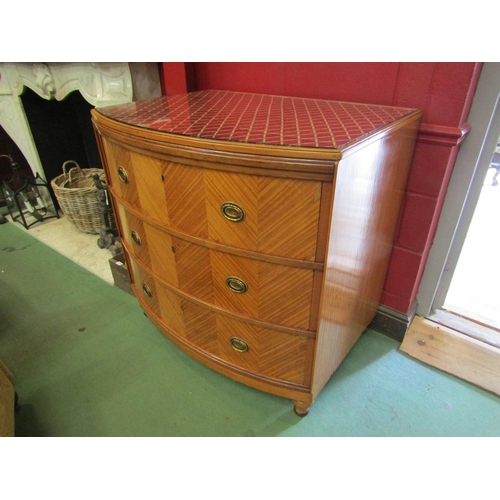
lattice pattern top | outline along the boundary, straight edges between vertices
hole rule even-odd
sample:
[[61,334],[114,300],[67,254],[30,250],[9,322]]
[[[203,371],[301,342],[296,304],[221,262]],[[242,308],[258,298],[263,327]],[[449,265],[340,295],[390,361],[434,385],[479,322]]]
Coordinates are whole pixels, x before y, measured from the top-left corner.
[[121,105],[99,108],[99,112],[113,119],[137,126],[171,133],[204,138],[284,146],[335,148],[341,147],[412,112],[412,109],[324,100],[245,93],[227,91],[207,90],[167,97],[163,97]]

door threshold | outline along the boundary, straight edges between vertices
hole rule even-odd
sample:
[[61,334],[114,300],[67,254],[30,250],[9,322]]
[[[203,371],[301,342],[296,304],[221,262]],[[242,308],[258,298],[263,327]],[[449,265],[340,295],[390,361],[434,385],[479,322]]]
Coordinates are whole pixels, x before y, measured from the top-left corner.
[[445,309],[441,309],[432,312],[428,317],[429,320],[457,331],[472,338],[483,342],[494,347],[500,348],[500,331],[495,326],[486,324],[469,317]]
[[[447,298],[441,309],[485,326],[496,330],[500,332],[500,311],[494,308],[479,304],[473,301],[462,299],[457,303],[454,301],[450,302]],[[493,300],[493,295],[488,299]]]
[[425,363],[500,396],[500,347],[492,345],[449,327],[426,318],[415,316],[409,329],[400,347],[401,351]]

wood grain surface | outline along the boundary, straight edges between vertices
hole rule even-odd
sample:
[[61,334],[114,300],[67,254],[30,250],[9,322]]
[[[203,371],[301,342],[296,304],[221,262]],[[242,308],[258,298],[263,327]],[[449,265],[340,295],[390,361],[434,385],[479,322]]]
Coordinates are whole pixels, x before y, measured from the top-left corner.
[[[311,147],[264,144],[189,136],[130,125],[94,110],[92,118],[134,290],[144,311],[163,334],[192,357],[223,374],[251,386],[293,400],[297,415],[306,415],[316,396],[368,325],[378,308],[420,118],[420,111],[394,111],[391,119],[370,131],[353,135],[343,147]],[[232,204],[229,212],[224,213],[224,204]],[[309,125],[304,121],[301,126],[304,131]]]
[[500,396],[500,349],[447,327],[416,315],[400,347],[401,351],[423,362],[469,382]]

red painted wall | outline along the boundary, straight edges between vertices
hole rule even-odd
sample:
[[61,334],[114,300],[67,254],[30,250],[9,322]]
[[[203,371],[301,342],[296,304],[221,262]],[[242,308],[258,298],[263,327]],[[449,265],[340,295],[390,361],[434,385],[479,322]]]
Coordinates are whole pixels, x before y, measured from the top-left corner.
[[185,63],[179,62],[167,63],[165,62],[160,65],[160,82],[163,95],[173,95],[187,92],[186,75]]
[[[403,313],[408,313],[414,303],[430,247],[432,243],[448,183],[460,144],[468,129],[465,122],[474,94],[482,64],[478,63],[213,63],[187,63],[182,69],[188,90],[217,89],[329,99],[417,108],[424,112],[388,272],[381,303]],[[179,93],[166,90],[165,94]]]

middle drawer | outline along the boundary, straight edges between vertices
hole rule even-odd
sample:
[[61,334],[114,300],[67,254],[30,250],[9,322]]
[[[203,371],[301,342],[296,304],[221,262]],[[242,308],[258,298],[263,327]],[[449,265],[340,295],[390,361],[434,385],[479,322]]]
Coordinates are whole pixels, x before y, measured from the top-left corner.
[[121,224],[122,235],[129,251],[149,270],[167,283],[189,295],[212,305],[252,318],[275,324],[309,330],[313,292],[314,270],[287,266],[239,256],[216,250],[176,237],[137,217],[117,203]]

